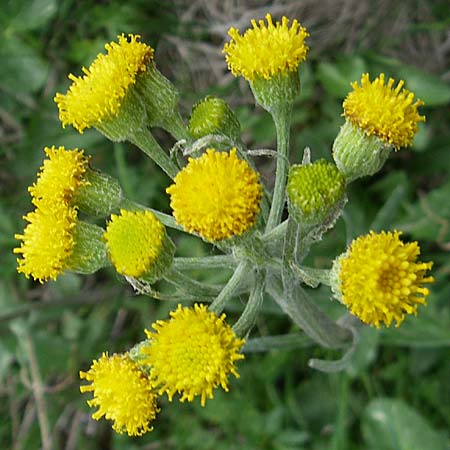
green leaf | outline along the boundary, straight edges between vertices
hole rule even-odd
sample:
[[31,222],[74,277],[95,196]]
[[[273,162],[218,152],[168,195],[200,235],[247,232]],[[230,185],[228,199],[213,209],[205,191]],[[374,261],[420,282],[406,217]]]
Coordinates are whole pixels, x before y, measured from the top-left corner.
[[367,71],[366,63],[360,56],[343,56],[335,63],[323,62],[319,63],[317,76],[324,87],[329,94],[337,98],[344,98],[351,89],[350,84],[351,82],[360,80],[362,74]]
[[48,72],[48,65],[33,48],[13,36],[10,35],[0,40],[0,75],[1,85],[3,89],[10,93],[32,93],[43,87],[46,81]]
[[448,200],[450,196],[450,182],[447,183],[434,190],[422,197],[414,204],[407,206],[407,214],[405,218],[395,225],[397,227],[413,236],[414,238],[428,240],[432,242],[446,242],[450,237],[450,232],[448,229],[448,224],[450,220],[450,203]]
[[450,100],[450,85],[434,75],[423,71],[415,67],[404,65],[400,65],[396,71],[401,79],[405,80],[405,88],[415,93],[416,97],[424,101],[426,106],[439,106],[447,104]]
[[435,431],[423,417],[401,400],[393,400],[386,398],[381,398],[372,401],[366,408],[363,418],[362,427],[363,436],[369,449],[378,450],[423,450],[427,449],[440,450],[448,450],[449,448],[447,439],[444,434]]
[[56,0],[25,0],[19,1],[15,0],[9,3],[14,5],[14,10],[10,25],[15,29],[21,32],[28,30],[33,30],[43,26],[54,16],[57,11],[57,4]]
[[360,329],[359,340],[358,345],[345,371],[352,377],[356,377],[362,373],[376,358],[378,353],[378,344],[380,335],[379,331],[374,328],[367,326]]
[[[449,318],[442,310],[439,314],[435,311],[433,315],[423,308],[419,308],[418,317],[408,316],[399,328],[395,328],[383,329],[382,334],[382,343],[389,345],[397,345],[417,348],[438,347],[446,347],[450,346],[450,335]],[[431,304],[433,300],[431,297],[428,301]]]

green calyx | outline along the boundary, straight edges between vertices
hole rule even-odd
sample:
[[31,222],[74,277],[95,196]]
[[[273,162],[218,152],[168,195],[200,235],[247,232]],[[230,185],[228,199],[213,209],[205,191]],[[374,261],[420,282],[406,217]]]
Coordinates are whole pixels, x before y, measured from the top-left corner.
[[81,210],[87,214],[101,217],[105,217],[118,210],[123,200],[123,192],[119,183],[116,179],[104,173],[88,168],[84,176],[86,183],[80,186],[74,193],[74,204]]
[[381,169],[388,158],[393,146],[387,145],[376,136],[369,136],[360,128],[348,121],[347,120],[340,130],[333,144],[333,157],[336,164],[340,171],[345,175],[348,183],[358,178],[375,174]]
[[269,79],[260,78],[260,77],[254,79],[250,84],[252,91],[257,102],[259,104],[267,111],[271,113],[276,113],[281,110],[286,109],[286,105],[292,105],[296,96],[300,93],[300,82],[299,75],[297,70],[294,70],[278,74]]
[[152,61],[147,64],[147,70],[137,77],[135,88],[144,105],[146,114],[146,125],[150,127],[161,127],[170,133],[177,139],[188,139],[189,137],[178,111],[179,93],[175,86],[158,70],[154,62]]
[[127,92],[121,103],[118,113],[116,115],[106,118],[95,124],[95,128],[103,134],[109,139],[114,142],[122,142],[126,140],[138,130],[143,127],[146,117],[146,111],[143,103],[141,100],[140,95],[135,86],[131,86],[127,91]]
[[345,196],[345,189],[346,183],[343,175],[334,164],[322,159],[310,164],[292,166],[290,170],[287,185],[288,204],[290,212],[294,218],[299,223],[305,223],[314,224],[319,223],[326,219],[330,214],[342,200]]
[[188,130],[191,136],[195,139],[199,139],[207,135],[216,134],[227,136],[234,141],[238,140],[240,133],[240,124],[236,116],[225,101],[220,98],[211,96],[207,96],[195,104],[193,108],[189,119]]
[[67,262],[68,270],[74,272],[82,274],[91,274],[102,268],[110,265],[107,255],[107,250],[103,240],[104,229],[96,225],[81,221],[77,221],[73,234],[74,246],[71,254]]

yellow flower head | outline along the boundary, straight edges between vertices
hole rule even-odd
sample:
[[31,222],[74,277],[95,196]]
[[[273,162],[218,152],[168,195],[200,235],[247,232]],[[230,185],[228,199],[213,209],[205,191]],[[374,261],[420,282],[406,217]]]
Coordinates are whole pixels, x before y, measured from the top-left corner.
[[241,36],[238,29],[232,28],[227,32],[231,38],[230,42],[225,44],[223,49],[230,71],[236,76],[243,75],[249,82],[258,77],[268,80],[278,74],[297,70],[298,66],[305,60],[308,49],[304,42],[309,35],[305,28],[295,19],[289,28],[289,19],[283,17],[281,22],[273,23],[271,15],[266,14],[267,26],[263,20],[251,20],[253,28],[249,29]]
[[64,201],[70,204],[73,195],[77,188],[89,184],[83,178],[90,158],[84,156],[82,149],[66,150],[63,146],[56,148],[53,145],[50,149],[46,146],[44,150],[48,158],[44,162],[43,166],[41,166],[37,181],[29,190],[33,198],[33,202],[37,204],[42,201],[53,203]]
[[228,392],[228,376],[232,374],[239,378],[234,362],[244,358],[239,352],[245,341],[237,338],[229,325],[224,322],[225,315],[218,317],[215,313],[208,311],[205,305],[196,305],[192,308],[178,306],[176,311],[170,313],[171,319],[163,321],[157,321],[153,326],[154,332],[145,330],[150,343],[142,348],[142,363],[150,366],[150,377],[155,388],[159,390],[159,395],[166,393],[171,401],[174,394],[178,392],[181,396],[180,401],[193,401],[194,397],[200,396],[203,407],[207,398],[213,398],[213,389],[220,386]]
[[434,282],[433,278],[424,274],[432,268],[432,262],[424,263],[415,261],[421,252],[417,242],[404,244],[399,237],[401,233],[397,231],[376,233],[372,231],[368,235],[360,237],[353,241],[348,251],[336,260],[334,268],[338,280],[337,293],[338,298],[348,307],[351,312],[365,323],[379,327],[381,322],[389,327],[395,318],[398,327],[404,319],[405,314],[417,314],[418,304],[425,304],[429,291],[423,284]]
[[174,183],[166,191],[171,197],[171,205],[175,219],[189,232],[196,232],[206,239],[212,241],[216,241],[234,236],[240,235],[253,226],[260,208],[259,204],[262,196],[262,187],[257,173],[244,161],[239,159],[236,154],[236,149],[232,149],[229,153],[209,149],[198,159],[190,158],[188,165],[181,170],[174,179]]
[[56,93],[55,100],[58,106],[60,119],[64,127],[68,124],[72,124],[81,134],[85,128],[92,127],[106,119],[117,116],[123,100],[129,88],[136,83],[136,79],[139,74],[146,71],[147,65],[153,58],[154,50],[146,44],[139,42],[140,36],[131,34],[127,37],[122,34],[118,39],[118,43],[114,42],[105,45],[108,54],[99,54],[88,69],[83,68],[84,75],[80,77],[70,74],[69,79],[73,82],[66,94]]
[[86,401],[90,407],[99,407],[92,416],[96,421],[103,417],[113,421],[113,429],[119,433],[127,432],[128,436],[139,436],[154,429],[148,425],[155,419],[158,410],[156,403],[156,396],[153,392],[150,381],[134,362],[126,355],[117,355],[109,356],[105,352],[99,360],[94,360],[88,372],[80,371],[80,378],[92,383],[79,387],[82,393],[93,392],[93,399]]
[[384,142],[398,148],[411,145],[419,123],[425,121],[425,117],[419,114],[418,107],[424,104],[421,100],[414,101],[414,93],[402,88],[405,82],[401,80],[394,89],[395,80],[390,78],[385,86],[385,75],[381,74],[371,82],[367,73],[362,75],[360,87],[357,82],[350,83],[354,91],[349,93],[343,103],[344,115],[349,121],[364,131],[369,136],[374,135]]
[[71,208],[63,202],[56,202],[50,205],[44,202],[38,208],[23,217],[28,223],[23,234],[16,234],[15,238],[22,241],[21,247],[13,249],[14,253],[22,254],[22,259],[17,259],[19,273],[23,273],[27,278],[31,275],[36,280],[43,282],[51,279],[55,280],[60,273],[66,269],[66,262],[71,255],[74,246],[73,231],[77,221],[77,212],[75,208]]
[[158,220],[152,212],[148,211],[133,212],[125,210],[121,210],[120,215],[111,214],[111,219],[104,234],[104,238],[107,244],[111,259],[118,273],[128,276],[139,277],[149,270],[161,254],[165,233],[164,225]]

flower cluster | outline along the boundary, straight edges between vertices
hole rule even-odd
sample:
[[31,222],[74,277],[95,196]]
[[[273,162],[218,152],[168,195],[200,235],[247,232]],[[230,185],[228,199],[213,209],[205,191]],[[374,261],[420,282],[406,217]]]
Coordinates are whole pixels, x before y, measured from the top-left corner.
[[[274,21],[268,13],[265,20],[251,20],[252,27],[242,34],[232,27],[223,50],[231,74],[247,79],[257,102],[271,114],[277,133],[276,165],[275,181],[272,195],[254,166],[250,152],[240,138],[241,127],[237,117],[224,100],[208,96],[194,104],[187,127],[178,110],[178,91],[156,68],[153,49],[140,41],[140,35],[118,35],[118,41],[106,44],[106,54],[100,54],[82,76],[69,75],[72,82],[66,94],[57,93],[55,99],[63,127],[71,125],[81,132],[92,126],[113,141],[130,141],[152,159],[172,180],[167,189],[173,214],[169,215],[127,199],[115,178],[91,168],[83,149],[45,148],[46,158],[36,181],[29,189],[35,209],[24,217],[28,224],[22,234],[17,234],[18,271],[41,282],[57,278],[62,272],[92,273],[110,264],[139,293],[161,299],[189,302],[193,307],[178,305],[167,320],[157,320],[142,341],[123,354],[104,354],[79,376],[88,382],[80,390],[94,395],[87,403],[94,408],[93,419],[111,419],[115,431],[137,437],[151,430],[158,411],[158,397],[191,401],[198,397],[202,406],[219,386],[228,392],[230,375],[238,376],[236,363],[244,357],[241,350],[269,295],[306,335],[320,344],[340,348],[350,345],[357,331],[341,325],[350,321],[333,322],[309,297],[302,284],[314,287],[327,283],[347,314],[372,327],[399,325],[407,314],[417,315],[419,305],[426,305],[432,262],[419,262],[419,244],[401,242],[400,231],[373,233],[355,238],[346,252],[335,258],[332,269],[322,270],[304,266],[302,261],[316,242],[335,224],[347,203],[347,185],[360,177],[374,174],[382,168],[392,150],[411,145],[419,123],[426,119],[417,110],[424,103],[393,80],[381,74],[371,81],[368,74],[363,74],[359,85],[356,81],[343,104],[345,120],[332,146],[332,161],[311,161],[310,149],[305,149],[302,163],[290,166],[289,139],[291,112],[300,87],[299,71],[308,51],[305,41],[310,33],[296,20]],[[176,247],[165,227],[199,236],[224,254],[200,258],[175,257]],[[209,267],[234,270],[227,282],[217,285],[199,282],[190,273]],[[226,324],[223,310],[237,295],[249,298],[233,326]],[[154,126],[165,129],[178,141],[170,153],[163,149],[151,132]],[[154,284],[163,278],[169,287],[160,293]],[[255,154],[267,155],[262,149]],[[97,224],[104,219],[104,228]]]
[[46,147],[44,150],[47,157],[35,183],[29,188],[35,210],[23,217],[29,223],[22,234],[16,234],[15,238],[22,241],[21,246],[13,251],[23,256],[18,261],[18,271],[41,282],[54,279],[70,265],[70,260],[74,247],[74,232],[77,222],[77,209],[72,202],[74,191],[87,182],[83,178],[88,162],[82,151],[76,149],[72,151],[66,151],[64,147]]
[[229,325],[224,321],[226,315],[219,317],[202,305],[195,304],[193,308],[178,306],[177,310],[170,313],[170,319],[157,321],[153,326],[155,332],[145,331],[148,338],[126,354],[105,355],[93,362],[88,372],[80,371],[80,378],[91,383],[80,387],[81,393],[92,392],[94,397],[88,401],[89,406],[98,408],[92,417],[97,420],[104,417],[113,421],[113,429],[119,433],[127,432],[130,436],[139,435],[152,430],[149,425],[155,418],[158,411],[157,402],[158,397],[166,393],[171,402],[175,393],[180,393],[180,401],[192,401],[199,396],[203,407],[207,398],[213,399],[213,390],[219,386],[228,392],[228,375],[239,376],[234,363],[244,358],[240,351],[244,341],[236,336]]

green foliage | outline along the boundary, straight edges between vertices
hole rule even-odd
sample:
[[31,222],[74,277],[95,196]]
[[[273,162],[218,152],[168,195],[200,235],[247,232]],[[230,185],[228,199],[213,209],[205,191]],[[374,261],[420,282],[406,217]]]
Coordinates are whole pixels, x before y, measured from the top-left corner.
[[[22,215],[31,208],[26,188],[33,182],[46,145],[87,148],[96,166],[118,178],[128,197],[167,212],[166,176],[130,146],[106,142],[97,132],[87,131],[81,136],[71,129],[62,130],[52,96],[67,87],[66,75],[86,64],[118,33],[141,33],[154,47],[162,33],[189,35],[165,1],[102,2],[65,0],[19,0],[3,2],[0,13],[0,281],[0,417],[0,448],[36,449],[42,446],[42,431],[36,418],[36,366],[44,391],[46,412],[56,448],[133,450],[151,448],[186,450],[326,450],[449,450],[450,414],[448,402],[449,302],[450,183],[447,172],[450,165],[449,85],[437,74],[401,63],[401,48],[394,57],[381,56],[383,48],[357,51],[353,54],[317,54],[301,68],[302,90],[293,113],[292,152],[297,161],[305,146],[311,146],[313,159],[330,158],[330,146],[342,122],[340,105],[350,86],[365,71],[406,79],[406,86],[424,100],[427,120],[412,149],[393,154],[377,179],[361,179],[351,187],[345,214],[326,241],[316,246],[307,263],[318,268],[327,268],[351,239],[370,229],[402,229],[410,240],[420,240],[423,254],[435,262],[433,274],[437,280],[426,308],[420,307],[418,317],[409,317],[400,328],[381,331],[365,328],[347,369],[337,374],[323,374],[307,367],[310,359],[339,359],[339,351],[319,349],[303,338],[287,350],[248,353],[239,367],[241,378],[232,381],[229,393],[220,392],[203,408],[197,404],[163,403],[153,433],[134,439],[114,434],[106,421],[93,422],[84,398],[79,395],[78,370],[87,368],[104,350],[123,351],[144,337],[143,329],[159,318],[165,317],[173,305],[133,294],[110,270],[85,278],[69,274],[43,286],[16,275],[13,234],[23,229]],[[254,147],[273,147],[274,127],[268,115],[243,105],[234,108]],[[254,337],[287,333],[303,337],[274,304],[267,304]],[[417,26],[431,34],[448,27],[448,4],[435,1],[429,22],[412,25],[406,34],[417,32]],[[176,234],[179,255],[193,256],[210,255],[213,251],[199,240]],[[329,302],[329,289],[318,289],[313,300],[333,316],[340,316],[342,306]],[[192,276],[215,284],[225,275],[213,270],[193,271]]]

